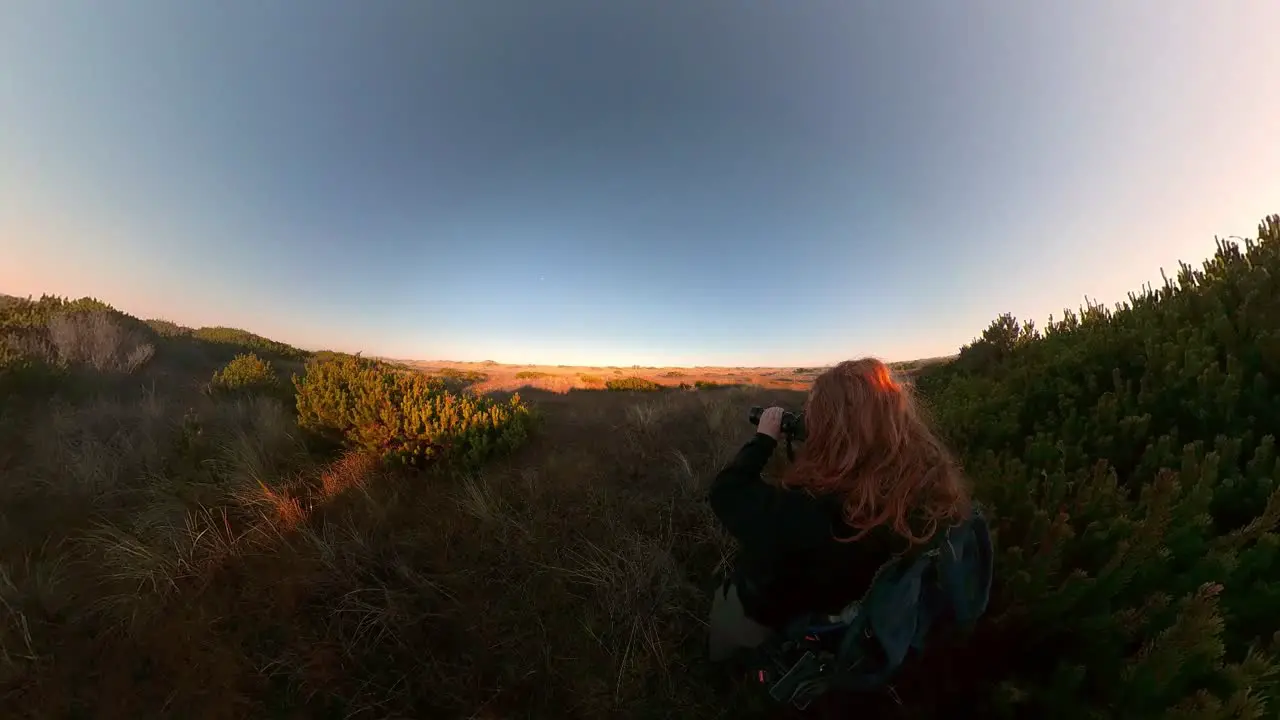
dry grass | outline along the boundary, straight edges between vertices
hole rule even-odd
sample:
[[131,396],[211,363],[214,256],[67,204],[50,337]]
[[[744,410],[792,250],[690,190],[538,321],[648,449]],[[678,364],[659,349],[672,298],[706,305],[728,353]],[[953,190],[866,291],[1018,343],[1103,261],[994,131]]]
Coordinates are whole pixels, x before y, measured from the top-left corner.
[[[466,381],[476,392],[511,391],[526,387],[562,393],[578,389],[599,389],[607,380],[622,376],[643,378],[668,388],[679,388],[683,385],[709,387],[746,385],[767,389],[806,390],[823,367],[732,368],[722,367],[672,368],[662,367],[634,367],[625,369],[608,367],[519,365],[509,365],[490,362],[476,363],[439,361],[407,362],[427,373],[454,379],[464,376],[483,379]],[[905,377],[930,364],[948,361],[949,356],[893,364]]]
[[413,363],[428,374],[454,378],[470,373],[474,377],[483,375],[485,379],[469,383],[476,392],[513,391],[524,387],[563,393],[578,389],[599,389],[606,380],[621,376],[642,378],[666,387],[677,388],[699,382],[721,385],[752,385],[764,388],[804,390],[821,368],[808,369],[802,373],[795,373],[789,368],[642,368],[636,367],[625,369],[577,366],[506,365],[494,363],[472,363],[435,361]]
[[749,433],[745,408],[767,401],[798,402],[798,395],[760,389],[655,394],[524,390],[542,410],[544,425],[529,447],[477,476],[390,475],[369,457],[348,454],[322,463],[309,453],[287,409],[274,399],[186,397],[151,388],[132,396],[109,395],[36,408],[11,426],[23,429],[3,461],[5,515],[0,525],[0,711],[7,717],[52,717],[92,713],[96,717],[525,717],[726,716],[740,710],[708,681],[701,655],[709,586],[731,547],[702,502],[706,481]]
[[[741,717],[752,700],[717,685],[702,658],[710,590],[733,548],[704,503],[706,483],[750,435],[749,406],[776,403],[797,407],[816,369],[596,368],[434,363],[424,370],[499,396],[517,389],[537,406],[544,421],[528,447],[474,475],[398,475],[359,453],[319,458],[298,431],[291,409],[270,397],[218,397],[192,391],[208,374],[188,377],[187,366],[152,362],[148,383],[113,383],[110,391],[18,410],[0,408],[0,498],[7,510],[0,518],[0,712],[6,717],[405,717],[460,718]],[[136,371],[139,345],[90,319],[50,340],[59,353],[111,374]],[[645,393],[599,391],[606,379],[637,376],[664,385],[754,382],[760,387]]]

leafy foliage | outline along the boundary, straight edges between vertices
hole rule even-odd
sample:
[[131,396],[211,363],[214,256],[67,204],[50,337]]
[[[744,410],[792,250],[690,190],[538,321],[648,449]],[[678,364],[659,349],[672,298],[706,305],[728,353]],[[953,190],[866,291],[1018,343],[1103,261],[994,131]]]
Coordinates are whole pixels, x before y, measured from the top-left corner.
[[442,381],[417,372],[397,370],[375,361],[358,358],[341,358],[309,364],[304,375],[294,377],[300,426],[340,439],[355,447],[381,455],[397,463],[418,467],[443,459],[475,466],[494,454],[512,450],[525,440],[533,417],[517,394],[505,403],[473,395],[457,395],[445,391]]
[[210,385],[211,390],[223,392],[274,392],[280,389],[280,380],[271,363],[252,353],[239,354],[213,375]]
[[0,338],[0,399],[9,399],[20,393],[45,394],[56,387],[63,374],[63,369],[58,365],[50,363],[24,351],[19,344],[6,338]]
[[162,337],[188,337],[195,333],[193,329],[178,324],[167,320],[153,318],[145,320],[145,323],[158,335]]
[[486,373],[474,370],[462,370],[454,368],[443,368],[434,373],[436,377],[461,383],[467,385],[478,383],[487,380],[488,376]]
[[253,351],[288,359],[305,359],[309,354],[292,346],[263,337],[242,329],[217,326],[219,327],[203,327],[195,330],[191,333],[193,337],[206,342],[230,346],[247,351]]
[[606,382],[606,389],[614,391],[658,391],[662,389],[662,386],[648,379],[632,376],[634,377],[627,377],[611,379]]
[[84,297],[74,300],[47,294],[36,300],[17,298],[10,298],[0,309],[0,331],[9,330],[40,328],[46,326],[49,321],[56,317],[74,313],[103,312],[138,323],[136,319],[122,313],[113,307],[94,298]]
[[1280,597],[1280,472],[1274,447],[1280,421],[1280,291],[1280,216],[1262,223],[1257,241],[1222,243],[1200,271],[1183,264],[1178,276],[1109,310],[1093,303],[1039,329],[1003,314],[952,363],[923,369],[916,381],[975,484],[976,494],[993,509],[1000,546],[995,604],[972,644],[984,657],[963,663],[967,686],[988,688],[990,710],[1001,716],[1073,717],[1263,717],[1264,699],[1275,705],[1277,666],[1271,639],[1280,631],[1280,618],[1271,609]]

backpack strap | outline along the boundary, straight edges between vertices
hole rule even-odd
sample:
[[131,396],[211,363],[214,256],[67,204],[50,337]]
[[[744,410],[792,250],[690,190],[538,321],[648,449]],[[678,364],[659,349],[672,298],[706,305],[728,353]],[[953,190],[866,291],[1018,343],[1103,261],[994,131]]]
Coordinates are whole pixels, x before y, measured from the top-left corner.
[[940,564],[940,579],[945,584],[956,622],[962,626],[972,626],[985,612],[989,603],[994,571],[994,548],[988,523],[981,505],[976,504],[965,533],[948,538]]

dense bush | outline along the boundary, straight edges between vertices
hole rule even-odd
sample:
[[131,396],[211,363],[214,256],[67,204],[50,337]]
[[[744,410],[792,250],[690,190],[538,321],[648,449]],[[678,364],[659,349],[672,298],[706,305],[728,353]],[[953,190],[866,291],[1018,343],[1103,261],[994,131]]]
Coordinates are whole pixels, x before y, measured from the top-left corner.
[[434,375],[439,378],[459,382],[465,384],[473,384],[485,381],[489,376],[485,373],[473,370],[462,370],[454,368],[444,368],[435,372]]
[[144,365],[154,354],[155,332],[141,321],[93,298],[67,300],[56,296],[44,295],[39,300],[8,298],[0,310],[0,384],[13,390],[34,388],[43,381],[59,377],[68,369],[80,369],[111,373],[130,373]]
[[400,463],[417,467],[442,459],[476,465],[491,455],[513,449],[525,440],[531,420],[530,412],[517,395],[504,403],[473,395],[460,396],[444,391],[443,382],[420,373],[395,369],[378,362],[357,358],[343,358],[310,364],[303,376],[294,376],[300,425]]
[[27,298],[10,298],[0,309],[0,330],[26,329],[44,327],[51,320],[57,317],[73,313],[106,312],[122,319],[126,318],[134,324],[140,324],[137,320],[94,298],[84,297],[75,300],[49,295],[42,295],[38,301]]
[[601,384],[605,381],[602,376],[591,374],[580,374],[579,378],[583,383],[590,384]]
[[1280,217],[1271,217],[1245,246],[1222,242],[1200,271],[1184,264],[1176,280],[1135,295],[1112,311],[1093,303],[1039,329],[1003,314],[952,363],[923,369],[915,382],[974,480],[977,495],[991,508],[1000,548],[994,606],[973,640],[976,655],[960,671],[968,688],[986,688],[988,709],[1006,717],[1260,717],[1276,713],[1277,668],[1274,643],[1280,620],[1274,609],[1280,598],[1280,475],[1275,446],[1280,420]]
[[262,359],[253,353],[239,354],[214,374],[210,383],[210,389],[216,392],[274,392],[280,389],[280,383],[278,375],[270,362]]
[[12,338],[0,337],[0,400],[7,400],[19,393],[32,393],[45,394],[56,387],[63,374],[61,366],[50,363],[25,351],[20,344]]
[[611,379],[606,382],[606,389],[614,391],[658,391],[662,389],[662,386],[648,379],[637,377],[622,377],[624,378]]
[[158,335],[162,337],[189,337],[194,333],[194,329],[166,320],[153,318],[145,320],[145,323]]
[[517,372],[515,376],[518,379],[535,379],[551,377],[550,373],[539,371],[531,371],[527,370]]
[[326,350],[321,350],[310,354],[306,360],[306,364],[311,364],[325,362],[340,359],[356,359],[362,357],[359,353],[354,354],[340,351]]
[[211,343],[230,346],[237,349],[253,351],[288,359],[305,359],[309,353],[292,346],[260,336],[242,329],[217,326],[199,328],[191,332],[193,337]]

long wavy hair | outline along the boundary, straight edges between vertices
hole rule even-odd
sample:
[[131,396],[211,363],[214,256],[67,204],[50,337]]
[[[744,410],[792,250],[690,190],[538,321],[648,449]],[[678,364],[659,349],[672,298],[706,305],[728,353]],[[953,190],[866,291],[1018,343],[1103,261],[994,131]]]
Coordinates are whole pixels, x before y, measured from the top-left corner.
[[914,546],[925,542],[941,528],[967,517],[971,506],[968,485],[951,453],[934,433],[909,389],[899,382],[885,364],[873,358],[844,361],[816,377],[805,406],[806,439],[797,458],[782,480],[786,485],[805,489],[816,495],[843,494],[844,521],[856,534],[837,538],[849,541],[859,540],[876,527],[887,526]]

